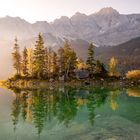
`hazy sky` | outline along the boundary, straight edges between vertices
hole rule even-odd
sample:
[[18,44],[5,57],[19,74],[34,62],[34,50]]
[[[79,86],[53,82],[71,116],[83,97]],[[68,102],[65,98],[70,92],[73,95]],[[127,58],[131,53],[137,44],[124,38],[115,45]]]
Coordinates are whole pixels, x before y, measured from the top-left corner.
[[90,14],[96,12],[102,8],[105,7],[112,7],[117,10],[121,13],[127,14],[130,13],[140,13],[140,0],[0,0],[0,17],[3,17],[7,15],[12,16],[18,16],[30,22],[34,22],[38,20],[43,20],[52,21],[56,18],[58,18],[62,16],[72,16],[74,13],[79,12],[87,14]]

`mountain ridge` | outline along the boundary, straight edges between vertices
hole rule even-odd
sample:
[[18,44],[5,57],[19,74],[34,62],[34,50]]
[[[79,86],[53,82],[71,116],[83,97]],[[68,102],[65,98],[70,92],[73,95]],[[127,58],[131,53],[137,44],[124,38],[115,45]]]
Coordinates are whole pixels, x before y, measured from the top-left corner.
[[[61,38],[62,41],[65,38],[69,40],[73,40],[80,39],[90,42],[92,42],[100,46],[113,45],[117,45],[127,41],[133,38],[140,36],[140,14],[131,14],[127,15],[121,14],[116,10],[110,7],[107,7],[102,9],[98,12],[88,15],[79,12],[75,13],[76,14],[70,17],[70,18],[66,16],[62,16],[61,18],[57,19],[52,22],[42,21],[38,21],[34,23],[30,23],[27,21],[18,17],[13,17],[7,16],[4,18],[0,18],[0,28],[1,32],[0,35],[0,39],[9,41],[8,40],[12,41],[16,35],[20,40],[27,40],[30,38],[35,38],[40,31],[43,34],[51,34],[57,38]],[[55,44],[56,43],[58,42],[54,40]]]
[[30,24],[32,24],[32,25],[37,23],[38,22],[46,22],[50,24],[54,22],[56,20],[62,19],[61,18],[61,17],[65,17],[69,18],[69,19],[76,15],[82,15],[89,16],[97,14],[102,14],[103,11],[104,14],[108,13],[109,10],[112,14],[112,12],[122,15],[139,15],[140,13],[136,13],[126,14],[120,13],[115,9],[111,7],[105,7],[96,12],[90,14],[86,14],[81,12],[76,11],[78,12],[74,12],[76,13],[69,17],[64,15],[62,15],[62,16],[58,18],[56,18],[52,21],[48,22],[47,20],[38,20],[34,22],[30,22],[27,20],[18,16],[12,16],[8,15],[1,17],[0,16],[0,20],[6,18],[14,18],[26,21],[27,22]]
[[117,58],[118,60],[118,67],[120,72],[123,73],[124,73],[130,70],[136,69],[140,69],[140,54],[139,56],[140,52],[140,37],[136,37],[138,38],[134,38],[124,43],[120,44],[116,46],[104,47],[100,47],[95,49],[96,59],[99,59],[106,64],[107,64],[110,58],[113,57]]

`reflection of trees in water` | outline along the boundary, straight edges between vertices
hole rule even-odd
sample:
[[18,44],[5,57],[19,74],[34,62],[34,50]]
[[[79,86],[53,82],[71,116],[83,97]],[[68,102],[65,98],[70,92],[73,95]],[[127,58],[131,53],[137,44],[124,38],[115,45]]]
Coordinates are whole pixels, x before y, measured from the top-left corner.
[[128,96],[136,97],[140,97],[140,88],[128,88],[127,91]]
[[38,130],[38,134],[40,134],[43,128],[45,119],[46,102],[45,100],[46,98],[45,94],[39,90],[33,92],[32,101],[33,99],[32,106],[33,117],[33,121],[35,125],[35,126]]
[[18,123],[21,106],[20,103],[20,93],[15,95],[17,96],[16,97],[14,101],[13,100],[12,109],[12,113],[11,113],[13,125],[14,127],[14,131],[16,131],[16,127]]
[[75,96],[75,91],[69,89],[64,92],[57,90],[41,90],[26,91],[22,91],[15,89],[14,88],[14,92],[16,96],[14,102],[13,100],[12,109],[12,122],[13,120],[14,129],[16,129],[16,126],[18,123],[20,112],[23,119],[24,120],[32,122],[34,124],[38,131],[38,134],[40,134],[43,129],[45,122],[47,123],[47,121],[50,122],[53,118],[57,118],[60,123],[64,123],[67,127],[70,122],[76,115],[77,111],[77,104]]
[[106,89],[95,88],[87,89],[81,89],[77,90],[76,88],[64,88],[63,90],[55,89],[44,90],[42,89],[34,90],[30,91],[26,90],[27,91],[14,90],[14,92],[16,96],[12,106],[12,117],[14,128],[15,130],[19,119],[20,112],[23,119],[23,120],[28,121],[33,123],[37,129],[39,134],[42,132],[44,125],[48,123],[46,122],[50,122],[54,119],[56,119],[61,123],[68,127],[69,123],[71,123],[77,114],[77,110],[81,104],[82,107],[83,103],[87,105],[89,120],[92,124],[94,124],[95,116],[96,116],[95,111],[95,109],[105,103],[109,91]]
[[118,108],[118,105],[116,100],[118,96],[120,93],[120,91],[118,90],[113,90],[115,91],[110,91],[109,94],[108,100],[110,104],[111,109],[114,111]]
[[89,93],[90,93],[88,96],[87,108],[88,108],[89,115],[87,116],[89,116],[89,120],[93,126],[95,120],[96,114],[95,115],[95,110],[96,108],[101,106],[101,105],[105,103],[107,96],[108,90],[106,89],[94,88],[96,89],[89,89]]
[[70,89],[66,89],[65,92],[66,93],[60,94],[60,96],[58,104],[58,113],[57,117],[61,124],[62,121],[67,127],[69,123],[76,115],[77,111],[77,104],[75,96],[75,90]]
[[22,112],[22,117],[25,122],[27,115],[27,109],[28,105],[27,101],[28,97],[28,92],[24,92],[23,94],[22,92],[21,101],[21,106],[22,110],[21,114]]

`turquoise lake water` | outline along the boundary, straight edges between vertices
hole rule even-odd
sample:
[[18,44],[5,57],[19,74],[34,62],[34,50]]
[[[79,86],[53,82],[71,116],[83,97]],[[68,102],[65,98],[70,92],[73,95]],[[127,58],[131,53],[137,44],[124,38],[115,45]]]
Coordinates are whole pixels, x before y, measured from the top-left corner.
[[15,89],[11,90],[0,88],[0,140],[140,140],[140,89],[136,88],[124,89],[98,88],[78,88],[63,87],[55,89],[51,88],[49,89],[25,90]]

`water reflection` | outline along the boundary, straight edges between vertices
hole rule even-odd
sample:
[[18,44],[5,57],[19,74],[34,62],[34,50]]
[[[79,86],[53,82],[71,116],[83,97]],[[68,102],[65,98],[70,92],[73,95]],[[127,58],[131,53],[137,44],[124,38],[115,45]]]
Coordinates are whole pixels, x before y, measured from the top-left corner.
[[89,115],[89,120],[93,126],[94,123],[95,117],[96,116],[94,111],[95,111],[96,108],[102,106],[100,105],[104,104],[108,95],[107,92],[108,94],[108,90],[106,89],[102,89],[96,88],[98,89],[89,89],[89,95],[87,97],[88,103],[87,101],[87,106],[89,113],[88,117]]
[[[19,122],[19,118],[22,117],[23,121],[32,123],[35,127],[37,130],[38,135],[40,135],[44,127],[49,123],[55,120],[56,120],[60,123],[68,127],[70,123],[72,123],[76,116],[79,108],[83,106],[87,108],[88,112],[88,119],[91,125],[94,125],[94,123],[97,117],[100,117],[95,112],[97,108],[99,108],[105,104],[106,103],[108,103],[113,112],[119,108],[117,101],[118,97],[122,91],[117,89],[99,88],[85,88],[87,89],[81,88],[73,88],[65,87],[67,88],[61,87],[58,89],[54,89],[52,88],[48,89],[28,90],[12,89],[15,95],[15,99],[13,101],[12,106],[12,110],[11,114],[12,118],[13,126],[14,131],[16,131],[18,122]],[[128,94],[132,93],[133,91],[128,90]]]
[[118,107],[118,104],[116,100],[117,100],[117,98],[121,92],[120,90],[116,90],[114,91],[110,91],[109,94],[108,100],[110,104],[110,106],[114,112]]
[[140,88],[128,88],[127,91],[128,96],[136,97],[140,97]]

